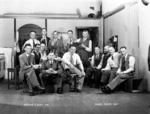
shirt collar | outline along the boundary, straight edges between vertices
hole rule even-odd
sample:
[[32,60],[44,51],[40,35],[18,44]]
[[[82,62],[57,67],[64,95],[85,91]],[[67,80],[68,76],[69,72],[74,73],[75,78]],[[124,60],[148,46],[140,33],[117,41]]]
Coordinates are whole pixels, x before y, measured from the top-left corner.
[[43,35],[42,34],[42,38],[46,39],[45,38],[47,37]]
[[53,63],[55,61],[53,60],[49,60],[49,63]]
[[123,57],[125,57],[126,60],[128,54],[127,54]]
[[25,53],[27,57],[31,55],[29,54]]
[[73,56],[75,54],[71,54],[71,52],[68,52],[70,53],[68,54]]

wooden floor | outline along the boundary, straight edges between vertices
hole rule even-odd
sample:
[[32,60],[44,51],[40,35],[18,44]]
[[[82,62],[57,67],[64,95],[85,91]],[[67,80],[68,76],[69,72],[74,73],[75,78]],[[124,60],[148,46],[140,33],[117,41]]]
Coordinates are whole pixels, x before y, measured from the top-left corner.
[[81,93],[65,93],[61,95],[57,94],[49,94],[33,96],[31,97],[27,95],[29,94],[24,94],[20,88],[20,90],[16,90],[12,87],[9,91],[7,88],[7,83],[5,82],[1,82],[0,85],[0,114],[150,114],[150,94],[148,93],[128,93],[120,91],[118,91],[112,94],[108,95],[103,94],[100,90],[84,87],[83,92]]

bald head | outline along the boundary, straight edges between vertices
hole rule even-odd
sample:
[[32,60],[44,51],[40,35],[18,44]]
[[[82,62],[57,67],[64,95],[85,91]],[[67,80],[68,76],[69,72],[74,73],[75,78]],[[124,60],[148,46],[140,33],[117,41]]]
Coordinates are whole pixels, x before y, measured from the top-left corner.
[[115,52],[115,51],[114,47],[109,47],[109,52],[112,56]]

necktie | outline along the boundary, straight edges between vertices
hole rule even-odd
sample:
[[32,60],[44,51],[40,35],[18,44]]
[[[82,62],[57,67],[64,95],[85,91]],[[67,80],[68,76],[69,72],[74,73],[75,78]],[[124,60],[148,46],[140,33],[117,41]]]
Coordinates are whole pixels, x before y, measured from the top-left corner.
[[126,70],[125,67],[125,57],[122,58],[121,71],[125,71]]
[[113,61],[114,59],[113,54],[111,57]]
[[33,38],[33,49],[35,46],[35,42]]
[[72,65],[74,65],[73,54],[71,54],[70,61]]
[[30,61],[31,56],[30,55],[27,57],[28,61],[29,66],[31,64]]
[[47,40],[45,36],[45,44],[47,47]]

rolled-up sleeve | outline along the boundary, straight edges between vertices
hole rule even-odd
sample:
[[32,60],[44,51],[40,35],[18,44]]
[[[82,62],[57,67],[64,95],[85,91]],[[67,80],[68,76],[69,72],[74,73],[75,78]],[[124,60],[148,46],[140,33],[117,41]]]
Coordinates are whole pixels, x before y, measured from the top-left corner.
[[130,56],[129,61],[129,68],[131,68],[135,69],[135,58],[132,56]]

